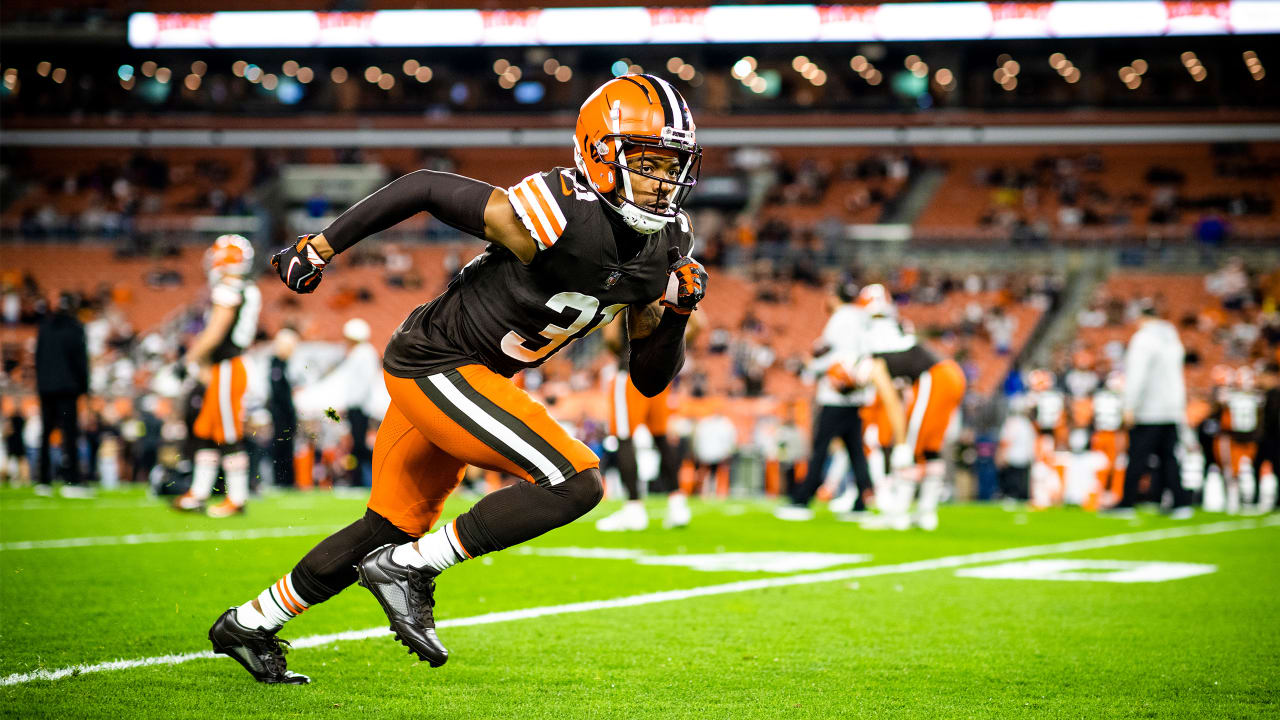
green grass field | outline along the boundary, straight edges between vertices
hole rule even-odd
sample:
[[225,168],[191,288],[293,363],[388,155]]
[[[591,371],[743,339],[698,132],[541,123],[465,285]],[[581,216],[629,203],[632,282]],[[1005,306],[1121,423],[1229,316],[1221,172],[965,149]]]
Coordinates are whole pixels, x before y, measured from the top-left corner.
[[[248,516],[219,521],[176,513],[136,492],[109,493],[92,502],[37,498],[25,489],[0,493],[0,711],[5,717],[216,718],[344,717],[495,718],[1169,717],[1174,718],[1277,717],[1280,676],[1280,529],[1275,517],[1243,519],[1204,515],[1184,524],[1146,513],[1134,521],[1109,520],[1077,511],[1009,512],[993,506],[946,506],[938,532],[867,532],[824,513],[808,524],[777,521],[764,501],[695,503],[692,528],[623,534],[599,534],[590,522],[618,506],[608,501],[585,519],[520,547],[452,568],[439,581],[437,616],[452,659],[439,670],[414,661],[387,635],[334,640],[314,636],[386,627],[374,598],[357,586],[302,615],[280,634],[303,645],[289,654],[290,667],[313,677],[309,686],[261,686],[225,656],[102,670],[101,663],[208,651],[207,628],[224,608],[247,600],[285,572],[324,534],[359,517],[361,499],[284,493],[254,503]],[[1106,568],[1084,581],[958,576],[957,568],[978,569],[1030,560],[1206,564],[1180,580],[1105,582]],[[662,564],[676,554],[765,553],[856,553],[870,558],[835,558],[829,567],[753,569]],[[544,607],[541,617],[482,615]],[[92,537],[69,547],[37,541]],[[631,598],[605,607],[567,604]],[[455,499],[446,518],[467,507]],[[655,593],[701,588],[700,593]]]

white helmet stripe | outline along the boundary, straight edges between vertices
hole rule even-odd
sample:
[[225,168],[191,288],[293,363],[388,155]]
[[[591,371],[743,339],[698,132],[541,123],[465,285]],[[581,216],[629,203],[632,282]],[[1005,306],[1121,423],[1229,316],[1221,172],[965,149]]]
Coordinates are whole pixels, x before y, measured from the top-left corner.
[[679,130],[684,130],[683,113],[682,106],[678,99],[678,95],[673,87],[666,81],[656,76],[650,75],[648,77],[664,92],[672,109],[671,115],[674,129]]

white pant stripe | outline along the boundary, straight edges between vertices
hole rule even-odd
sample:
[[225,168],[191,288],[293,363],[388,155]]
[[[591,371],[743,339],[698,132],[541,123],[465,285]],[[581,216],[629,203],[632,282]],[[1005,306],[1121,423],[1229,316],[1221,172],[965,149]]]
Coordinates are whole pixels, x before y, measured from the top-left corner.
[[228,444],[238,441],[235,419],[232,403],[232,384],[233,366],[230,360],[225,360],[219,363],[218,384],[219,413],[222,424],[224,436],[223,443]]
[[552,461],[535,448],[530,445],[504,424],[490,415],[464,395],[441,373],[429,375],[428,380],[451,402],[460,410],[487,431],[541,471],[551,485],[559,484],[565,480],[564,476]]
[[931,369],[922,374],[919,379],[917,392],[907,430],[906,443],[914,451],[918,450],[917,444],[922,423],[930,399],[931,385]]
[[620,370],[613,380],[614,417],[616,428],[615,436],[619,439],[629,439],[630,435],[629,418],[626,387],[628,383],[629,374]]

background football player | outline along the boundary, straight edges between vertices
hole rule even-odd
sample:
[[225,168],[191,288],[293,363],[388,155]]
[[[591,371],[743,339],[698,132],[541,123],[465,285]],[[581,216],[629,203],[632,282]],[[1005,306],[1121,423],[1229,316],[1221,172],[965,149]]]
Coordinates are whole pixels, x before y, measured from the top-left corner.
[[868,313],[867,344],[871,356],[883,362],[891,378],[912,384],[911,400],[906,409],[907,422],[905,444],[910,450],[913,462],[891,460],[892,470],[902,470],[904,465],[915,464],[912,472],[891,472],[887,479],[889,483],[888,497],[878,503],[886,523],[897,530],[907,526],[906,511],[919,483],[919,497],[914,522],[923,529],[932,530],[937,528],[936,508],[942,494],[945,466],[942,451],[950,424],[965,395],[966,381],[963,371],[953,359],[940,356],[902,328],[891,298],[883,286],[873,283],[859,292],[858,303]]
[[[705,292],[707,273],[689,256],[694,237],[680,205],[695,183],[701,153],[687,104],[669,83],[652,75],[625,75],[605,83],[581,106],[574,141],[575,166],[534,174],[506,190],[467,177],[423,170],[401,177],[350,208],[319,235],[307,236],[272,259],[281,279],[295,292],[313,292],[327,264],[352,245],[421,211],[492,244],[456,275],[442,295],[414,310],[393,335],[384,354],[384,379],[392,400],[375,442],[372,492],[364,517],[319,543],[290,572],[249,602],[225,612],[209,631],[214,650],[235,657],[259,682],[299,684],[309,679],[287,670],[278,631],[286,621],[358,581],[378,598],[399,641],[434,667],[449,658],[434,629],[434,587],[437,574],[454,564],[518,544],[572,521],[593,509],[603,495],[597,457],[510,379],[518,370],[538,366],[558,350],[627,311],[631,380],[645,397],[659,394],[683,365],[686,322]],[[490,494],[429,535],[468,464],[526,479]]]
[[247,385],[247,374],[243,355],[255,337],[262,298],[256,285],[246,279],[252,267],[254,251],[247,239],[238,235],[223,235],[206,251],[205,264],[211,289],[211,305],[204,328],[196,337],[183,358],[183,366],[196,365],[200,382],[204,387],[202,404],[192,427],[195,444],[192,486],[174,502],[182,510],[199,510],[209,498],[221,467],[225,474],[226,496],[222,502],[208,507],[206,512],[213,517],[225,517],[244,512],[249,492],[249,458],[243,446],[244,414],[243,400]]

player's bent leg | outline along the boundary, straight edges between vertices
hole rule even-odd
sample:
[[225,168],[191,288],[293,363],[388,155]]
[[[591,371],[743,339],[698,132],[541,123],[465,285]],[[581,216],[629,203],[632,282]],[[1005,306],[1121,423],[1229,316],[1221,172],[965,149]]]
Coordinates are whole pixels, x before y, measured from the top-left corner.
[[201,509],[212,493],[213,487],[216,481],[221,461],[220,451],[215,447],[206,446],[195,451],[193,459],[193,466],[192,483],[188,491],[174,501],[174,507],[180,510],[193,511]]
[[287,670],[283,647],[288,643],[276,636],[285,623],[315,605],[332,597],[356,581],[356,564],[371,551],[388,543],[399,544],[414,539],[372,510],[367,510],[362,518],[321,541],[291,571],[244,605],[230,608],[219,617],[209,632],[214,651],[235,658],[258,682],[297,684],[309,682],[308,677]]
[[485,496],[468,511],[440,529],[416,542],[397,546],[387,545],[374,551],[358,564],[359,582],[376,596],[387,615],[396,638],[420,658],[435,667],[445,664],[449,654],[435,632],[434,607],[435,577],[446,568],[460,562],[522,543],[575,520],[593,509],[604,495],[599,469],[590,468],[556,485],[518,483]]
[[206,512],[210,517],[223,518],[244,513],[249,495],[249,455],[237,445],[223,448],[222,463],[226,484],[226,495],[223,502],[208,507]]

